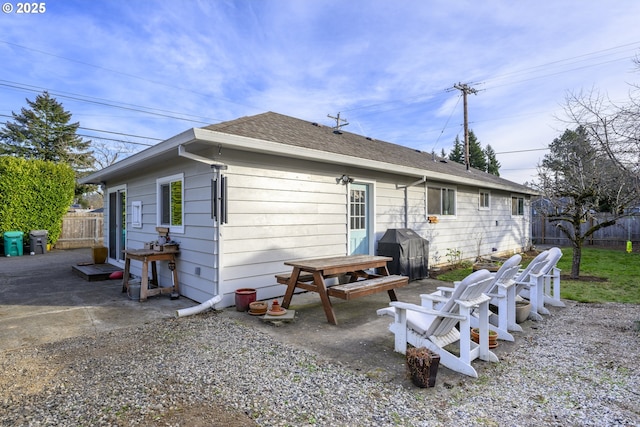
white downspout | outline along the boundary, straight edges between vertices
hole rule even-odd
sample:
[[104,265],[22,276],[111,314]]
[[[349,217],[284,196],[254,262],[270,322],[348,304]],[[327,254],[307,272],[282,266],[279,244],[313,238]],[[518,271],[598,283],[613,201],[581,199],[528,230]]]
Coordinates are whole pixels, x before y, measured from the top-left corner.
[[422,178],[412,183],[405,185],[396,185],[396,189],[404,189],[404,214],[405,212],[404,224],[405,228],[408,228],[408,192],[408,188],[421,184],[425,183],[428,177],[424,176]]
[[221,295],[216,295],[216,296],[204,302],[197,306],[190,307],[182,309],[176,311],[176,317],[178,318],[192,315],[200,313],[212,307],[223,299]]
[[[222,300],[222,296],[219,294],[212,298],[196,306],[186,308],[178,310],[175,312],[177,318],[193,315],[203,312],[211,308]],[[179,156],[185,157],[190,159],[208,164],[213,168],[219,169],[226,169],[227,165],[215,161],[195,154],[187,152],[181,144],[178,148]],[[216,274],[216,278],[215,282],[220,286],[220,263],[218,258],[218,264],[215,270]],[[218,245],[217,256],[220,257],[219,242],[219,235],[218,237]],[[219,233],[220,223],[217,228]]]

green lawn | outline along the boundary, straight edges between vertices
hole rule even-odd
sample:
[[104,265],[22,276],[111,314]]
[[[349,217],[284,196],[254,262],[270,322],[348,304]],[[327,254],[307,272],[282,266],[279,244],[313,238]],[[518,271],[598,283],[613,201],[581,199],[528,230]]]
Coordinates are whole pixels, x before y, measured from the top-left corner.
[[[562,248],[563,256],[558,263],[562,275],[561,286],[561,297],[582,302],[616,302],[640,304],[640,253],[628,253],[624,250],[584,248],[582,252],[582,260],[580,274],[585,280],[569,280],[564,277],[571,272],[572,248]],[[460,280],[470,274],[473,269],[469,268],[455,270],[439,275],[438,279],[446,281],[455,281]],[[523,265],[527,265],[531,258],[523,260]]]

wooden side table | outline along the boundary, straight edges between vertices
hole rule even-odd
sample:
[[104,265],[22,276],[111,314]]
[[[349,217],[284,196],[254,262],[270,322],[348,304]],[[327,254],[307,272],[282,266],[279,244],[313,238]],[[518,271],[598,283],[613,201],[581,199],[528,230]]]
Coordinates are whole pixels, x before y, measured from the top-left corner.
[[[137,250],[125,250],[125,266],[123,275],[122,292],[127,292],[130,273],[130,266],[131,260],[142,261],[142,272],[140,292],[140,301],[145,301],[148,296],[170,293],[179,293],[179,285],[177,271],[175,267],[175,259],[177,252],[161,252],[145,249]],[[169,261],[169,266],[173,265],[172,272],[173,286],[169,287],[160,287],[158,281],[156,261]],[[149,288],[148,268],[151,263],[152,276],[151,283],[155,285],[155,288]]]

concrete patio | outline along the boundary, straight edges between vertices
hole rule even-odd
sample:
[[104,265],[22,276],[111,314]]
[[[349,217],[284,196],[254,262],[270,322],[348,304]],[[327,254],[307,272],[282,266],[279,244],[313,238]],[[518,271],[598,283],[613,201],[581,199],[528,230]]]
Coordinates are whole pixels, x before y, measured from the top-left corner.
[[[112,329],[131,328],[133,334],[137,325],[175,317],[176,310],[198,304],[184,297],[172,301],[168,295],[151,297],[143,303],[129,299],[121,290],[121,280],[88,281],[72,273],[72,265],[91,261],[91,249],[55,250],[43,255],[15,257],[0,257],[0,350],[7,351],[80,336],[96,336]],[[407,384],[403,356],[393,351],[393,335],[387,330],[391,319],[378,317],[375,310],[387,306],[388,295],[384,292],[350,301],[332,299],[338,325],[329,325],[317,294],[309,293],[294,295],[290,308],[297,311],[293,321],[267,322],[231,307],[221,311],[219,315],[229,317],[278,338],[282,342],[307,349],[321,357],[341,363],[353,369],[384,380]],[[397,290],[398,300],[419,303],[419,294],[430,292],[445,283],[425,278]],[[457,382],[470,378],[441,367],[438,374],[438,382]],[[516,334],[516,339],[520,339],[532,333],[532,322],[525,322],[523,333]],[[475,361],[474,366],[481,376],[485,369],[492,367],[487,362]],[[511,343],[501,342],[495,353],[499,355],[510,350]]]

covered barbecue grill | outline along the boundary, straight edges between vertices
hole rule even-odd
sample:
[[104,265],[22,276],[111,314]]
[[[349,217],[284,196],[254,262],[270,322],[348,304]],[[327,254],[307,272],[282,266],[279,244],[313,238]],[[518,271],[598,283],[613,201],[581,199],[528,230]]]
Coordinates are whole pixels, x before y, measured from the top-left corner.
[[414,231],[410,229],[388,229],[381,239],[378,242],[378,255],[391,257],[394,259],[388,263],[388,267],[390,274],[396,274],[408,276],[410,281],[416,280],[428,277],[428,250],[429,242]]

